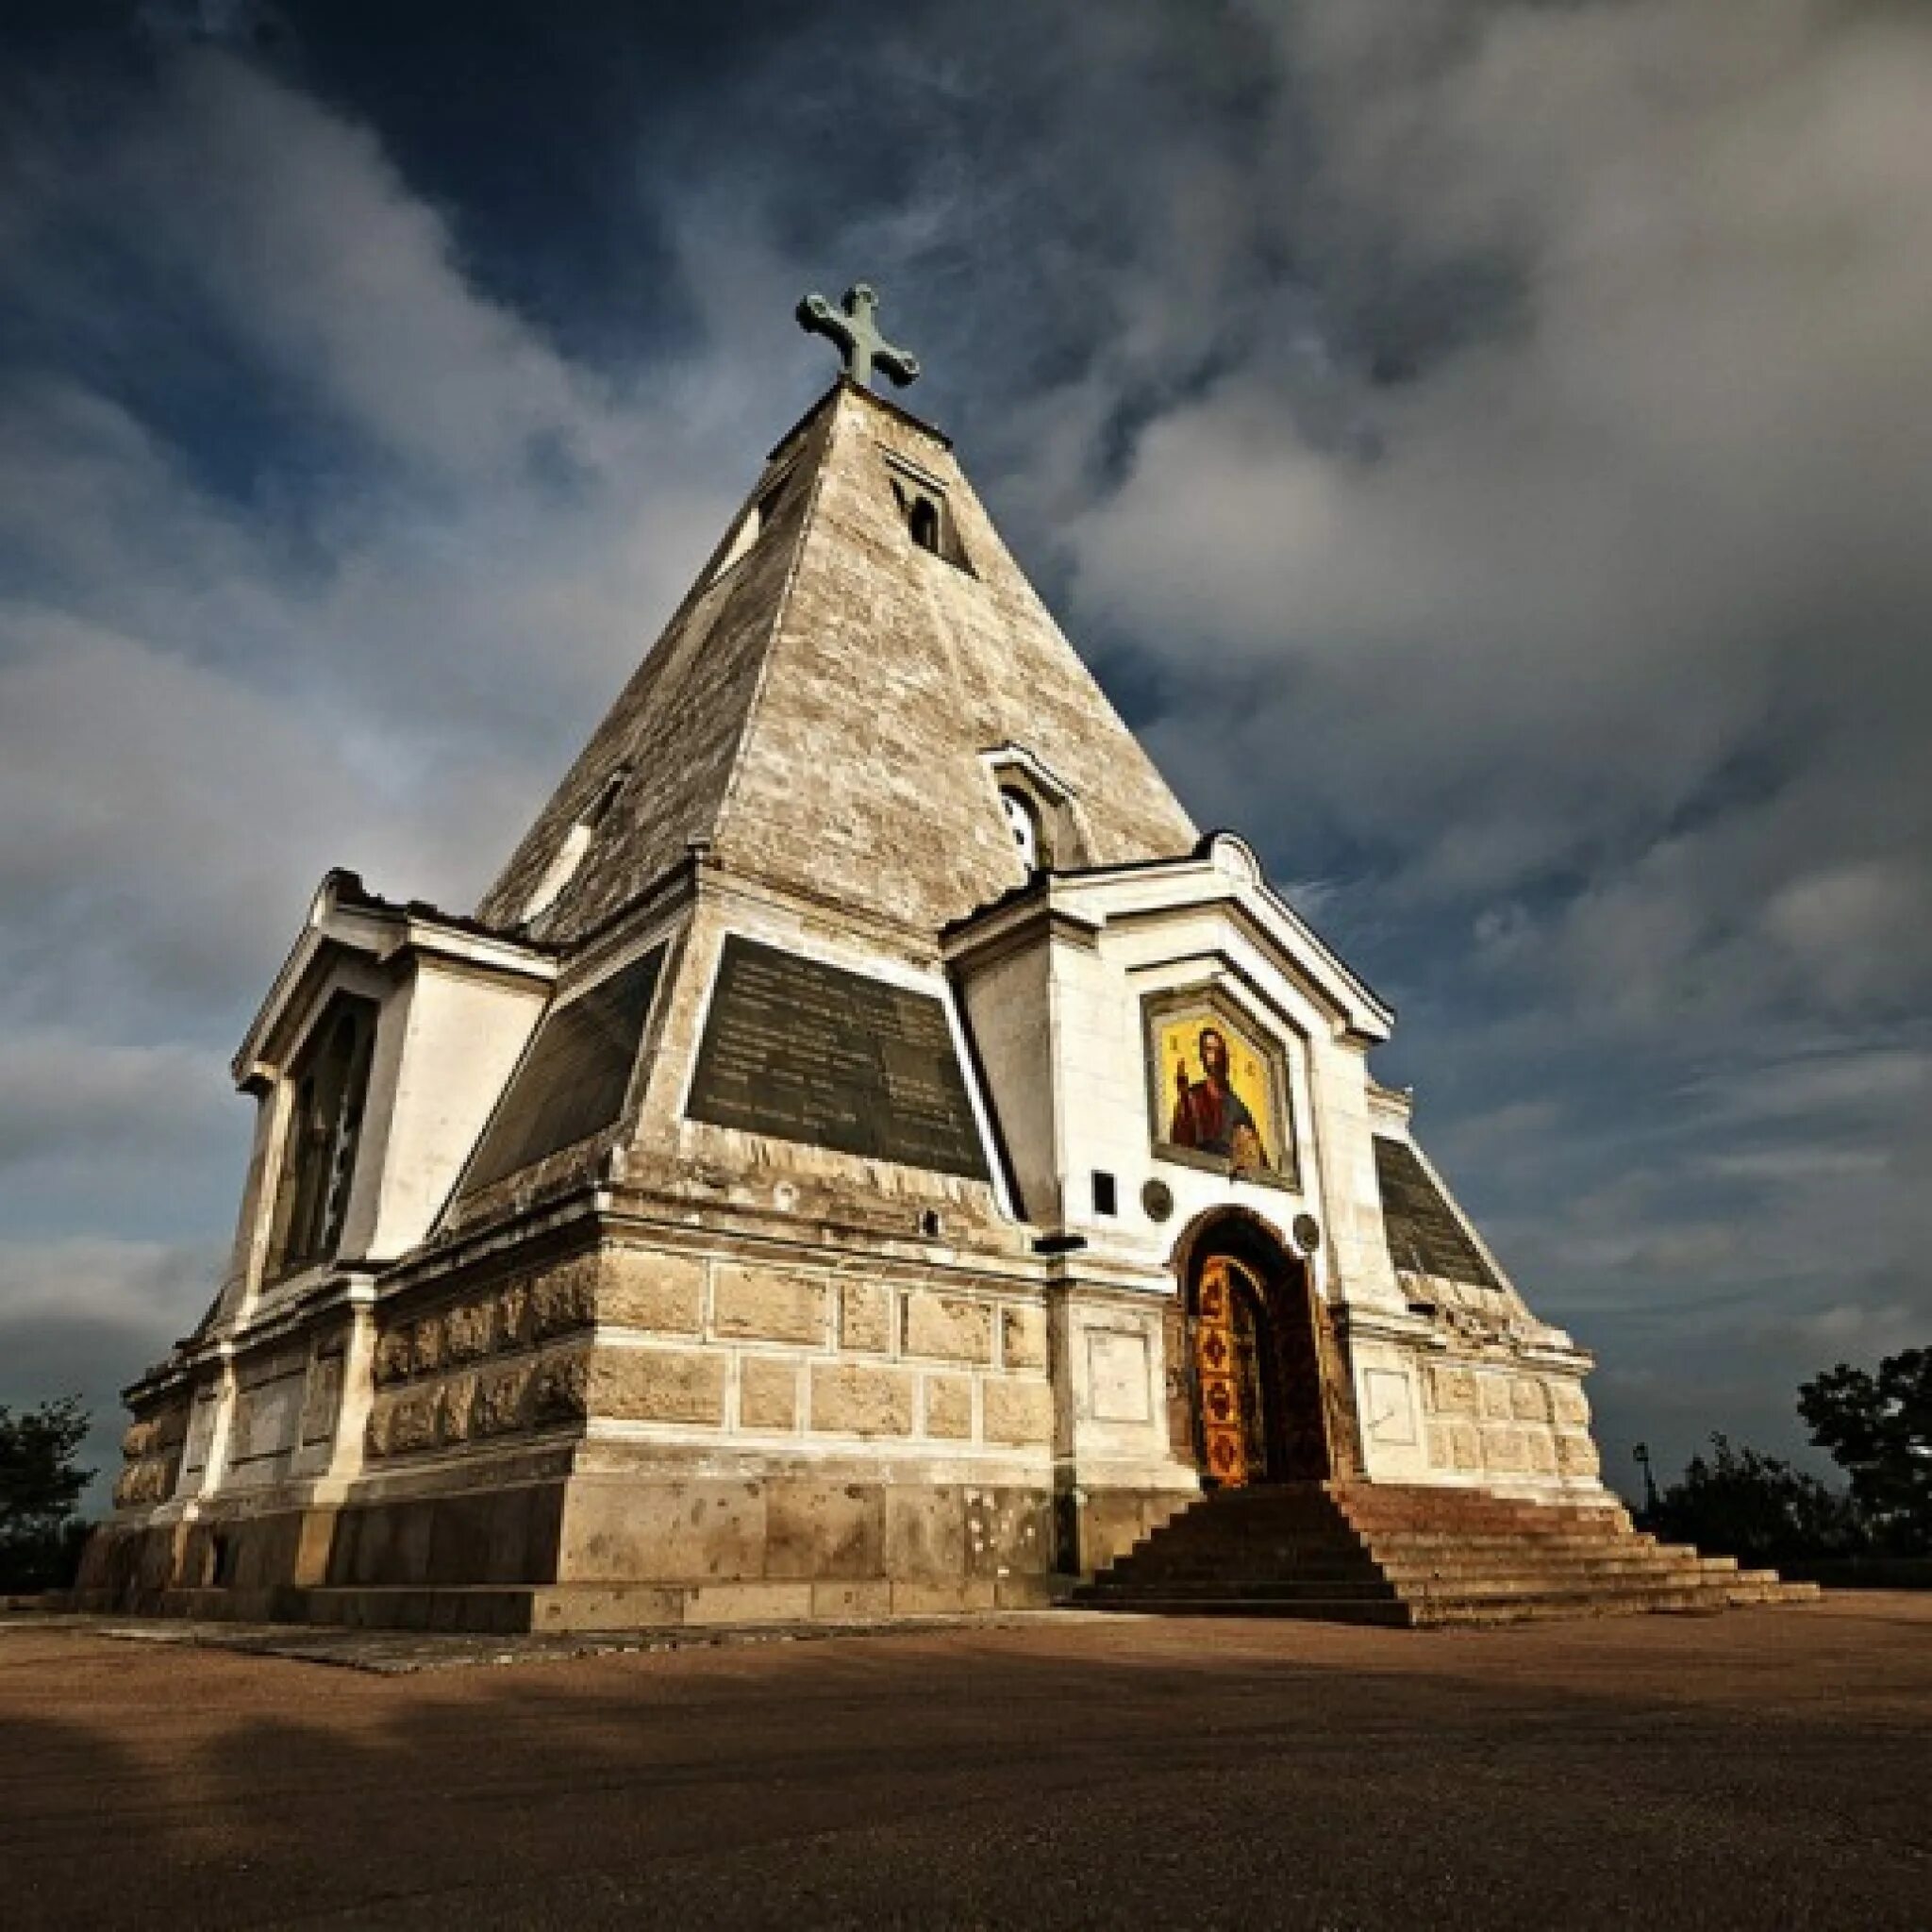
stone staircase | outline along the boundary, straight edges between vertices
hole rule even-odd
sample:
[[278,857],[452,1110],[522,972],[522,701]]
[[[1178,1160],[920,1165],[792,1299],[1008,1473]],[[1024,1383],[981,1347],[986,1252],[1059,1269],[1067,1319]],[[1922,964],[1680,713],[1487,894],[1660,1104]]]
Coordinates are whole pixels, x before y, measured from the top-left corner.
[[1819,1594],[1815,1585],[1783,1583],[1773,1571],[1741,1571],[1733,1557],[1709,1557],[1635,1530],[1625,1510],[1612,1504],[1538,1503],[1475,1491],[1412,1486],[1304,1482],[1211,1492],[1140,1541],[1132,1551],[1072,1593],[1078,1607],[1165,1614],[1289,1617],[1414,1627],[1670,1611],[1713,1612],[1737,1605],[1807,1600]]

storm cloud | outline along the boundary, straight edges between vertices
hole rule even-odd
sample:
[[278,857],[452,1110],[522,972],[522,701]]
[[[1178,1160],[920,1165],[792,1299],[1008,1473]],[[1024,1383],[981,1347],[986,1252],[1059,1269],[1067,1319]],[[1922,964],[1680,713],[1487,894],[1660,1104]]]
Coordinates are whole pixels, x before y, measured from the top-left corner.
[[386,40],[353,8],[151,6],[83,34],[19,29],[0,179],[0,1401],[79,1386],[97,1404],[196,1318],[212,1289],[240,1182],[248,1104],[225,1095],[225,1059],[327,865],[458,908],[470,901],[665,616],[775,440],[830,373],[788,320],[798,293],[866,274],[930,375],[909,400],[950,431],[1014,546],[1202,821],[1237,824],[1404,1018],[1382,1074],[1418,1087],[1418,1124],[1540,1311],[1600,1351],[1596,1390],[1614,1462],[1644,1433],[1668,1463],[1715,1426],[1790,1451],[1799,1375],[1926,1338],[1932,1143],[1932,789],[1920,771],[1931,729],[1932,22],[1901,4],[1441,4],[1002,5],[721,8],[705,29],[591,8]]

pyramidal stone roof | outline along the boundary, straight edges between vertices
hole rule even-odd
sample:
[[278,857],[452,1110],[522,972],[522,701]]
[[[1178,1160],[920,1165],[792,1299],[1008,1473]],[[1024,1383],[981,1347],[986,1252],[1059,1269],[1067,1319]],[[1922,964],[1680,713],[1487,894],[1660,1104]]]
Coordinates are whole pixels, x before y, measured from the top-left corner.
[[[608,923],[699,846],[727,869],[930,935],[1013,888],[1021,876],[986,755],[1019,746],[1069,796],[1082,864],[1108,865],[1178,857],[1196,845],[1197,830],[1008,554],[941,434],[843,377],[777,447],[741,517],[477,908],[482,922],[567,946]],[[907,507],[921,495],[940,505],[940,548],[916,542]]]

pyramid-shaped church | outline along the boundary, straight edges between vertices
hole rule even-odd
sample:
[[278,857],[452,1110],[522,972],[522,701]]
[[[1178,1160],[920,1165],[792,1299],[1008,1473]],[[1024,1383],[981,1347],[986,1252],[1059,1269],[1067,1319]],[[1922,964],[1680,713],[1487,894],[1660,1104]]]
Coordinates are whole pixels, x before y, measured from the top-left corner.
[[89,1551],[82,1604],[480,1630],[860,1616],[1038,1603],[1215,1505],[1307,1511],[1417,1495],[1564,1523],[1611,1521],[1581,1388],[1590,1358],[1532,1314],[1413,1140],[1407,1101],[1369,1073],[1393,1015],[1275,891],[1240,835],[1197,829],[1016,567],[941,435],[867,386],[875,362],[903,376],[863,291],[800,311],[848,351],[848,371],[776,447],[734,526],[471,917],[378,897],[347,872],[328,875],[233,1065],[258,1115],[232,1261],[207,1320],[136,1385],[115,1512]]

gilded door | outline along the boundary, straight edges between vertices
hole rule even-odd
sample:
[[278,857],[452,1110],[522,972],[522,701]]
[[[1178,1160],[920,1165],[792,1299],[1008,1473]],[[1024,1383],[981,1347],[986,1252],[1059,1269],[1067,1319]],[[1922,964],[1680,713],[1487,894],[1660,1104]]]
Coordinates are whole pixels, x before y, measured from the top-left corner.
[[1207,1476],[1221,1487],[1239,1487],[1265,1478],[1269,1473],[1257,1325],[1258,1293],[1253,1278],[1236,1261],[1215,1256],[1203,1264],[1196,1293],[1194,1356]]

